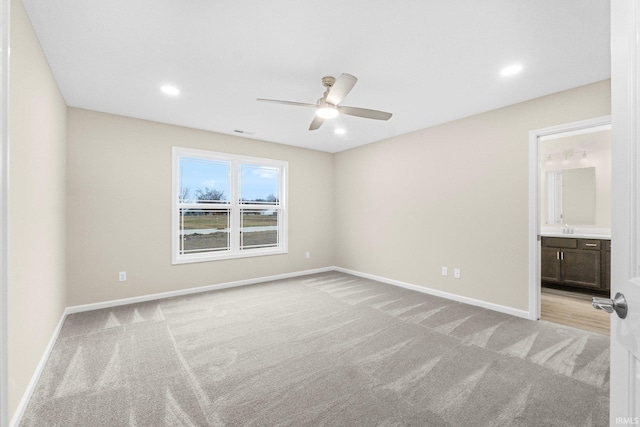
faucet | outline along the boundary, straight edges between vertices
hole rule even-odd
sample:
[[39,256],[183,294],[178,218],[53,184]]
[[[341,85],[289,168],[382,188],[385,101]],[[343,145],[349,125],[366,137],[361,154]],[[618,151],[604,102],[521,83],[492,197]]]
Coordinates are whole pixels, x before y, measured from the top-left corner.
[[563,234],[573,234],[573,230],[570,228],[568,224],[565,224],[565,227],[563,229]]

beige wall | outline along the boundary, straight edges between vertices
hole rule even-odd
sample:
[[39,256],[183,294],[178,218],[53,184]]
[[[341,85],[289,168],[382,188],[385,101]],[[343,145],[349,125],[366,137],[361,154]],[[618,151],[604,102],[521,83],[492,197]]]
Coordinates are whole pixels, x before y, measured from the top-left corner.
[[66,107],[21,2],[13,0],[11,4],[10,112],[9,235],[9,416],[13,414],[60,319],[66,304],[65,277],[65,163]]
[[[327,153],[100,113],[71,108],[68,112],[67,203],[68,306],[78,305],[300,271],[333,265],[333,156]],[[171,265],[171,149],[172,145],[289,161],[289,254],[180,265]],[[118,271],[127,271],[127,282],[118,282]],[[311,259],[305,259],[305,251],[311,251]]]
[[[410,283],[522,310],[528,310],[528,139],[531,130],[610,114],[610,80],[597,83],[459,120],[339,153],[335,157],[336,262],[341,267]],[[453,267],[462,269],[462,279],[453,279]],[[449,266],[449,277],[441,277],[441,266]]]

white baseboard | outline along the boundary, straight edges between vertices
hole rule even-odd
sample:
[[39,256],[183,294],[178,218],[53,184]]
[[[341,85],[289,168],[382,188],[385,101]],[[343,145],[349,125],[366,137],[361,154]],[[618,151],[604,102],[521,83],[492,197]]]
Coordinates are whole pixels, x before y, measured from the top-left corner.
[[70,314],[106,308],[137,303],[161,299],[192,294],[235,287],[248,285],[289,278],[325,272],[334,271],[334,266],[315,269],[262,277],[218,284],[165,292],[121,299],[89,304],[73,306],[67,308],[65,313]]
[[347,269],[340,267],[335,267],[333,270],[373,280],[404,288],[436,296],[480,307],[526,319],[530,319],[529,311],[520,310],[505,306],[454,294],[425,287],[383,277]]
[[65,309],[40,360],[23,396],[16,409],[9,425],[11,427],[18,427],[33,393],[42,373],[64,323],[68,311]]
[[524,318],[529,319],[529,312],[471,298],[432,289],[396,280],[334,266],[262,277],[180,290],[153,294],[90,304],[72,306],[65,309],[25,392],[11,420],[10,427],[17,427],[21,421],[27,406],[67,316],[70,314],[130,304],[204,292],[248,285],[332,271],[341,272],[432,295]]

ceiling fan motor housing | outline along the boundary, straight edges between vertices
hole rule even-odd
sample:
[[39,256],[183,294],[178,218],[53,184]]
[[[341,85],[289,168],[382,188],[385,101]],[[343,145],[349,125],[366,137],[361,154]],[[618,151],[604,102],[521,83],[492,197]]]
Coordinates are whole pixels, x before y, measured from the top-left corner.
[[336,106],[326,101],[328,95],[336,80],[335,77],[330,76],[326,76],[322,78],[322,84],[326,89],[324,93],[322,98],[318,99],[317,104],[319,108],[331,108]]
[[323,86],[328,87],[326,88],[331,88],[334,84],[336,80],[335,77],[330,76],[326,76],[322,78],[322,82]]

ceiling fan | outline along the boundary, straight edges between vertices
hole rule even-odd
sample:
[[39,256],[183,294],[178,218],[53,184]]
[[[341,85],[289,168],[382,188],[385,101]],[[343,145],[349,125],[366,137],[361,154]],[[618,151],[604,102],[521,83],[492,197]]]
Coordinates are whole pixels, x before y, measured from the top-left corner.
[[337,117],[339,114],[343,114],[365,118],[379,120],[387,120],[391,118],[391,113],[375,110],[356,107],[342,106],[339,105],[352,89],[357,81],[357,77],[343,72],[337,79],[331,76],[326,76],[322,78],[322,84],[326,89],[322,97],[318,100],[316,104],[257,98],[258,101],[305,107],[311,107],[316,109],[316,115],[311,123],[309,130],[315,130],[319,128],[325,120]]

